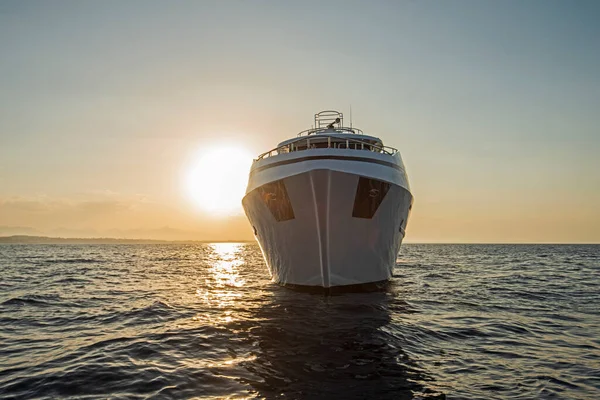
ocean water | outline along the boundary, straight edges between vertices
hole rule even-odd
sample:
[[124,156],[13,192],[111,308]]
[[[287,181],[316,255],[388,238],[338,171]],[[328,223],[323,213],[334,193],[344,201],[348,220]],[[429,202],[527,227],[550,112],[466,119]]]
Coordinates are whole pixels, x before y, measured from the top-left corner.
[[271,283],[259,250],[255,244],[202,244],[194,245],[0,245],[0,398],[185,398],[496,399],[600,399],[600,245],[405,245],[400,252],[391,285],[380,292],[343,294],[328,296],[293,291]]

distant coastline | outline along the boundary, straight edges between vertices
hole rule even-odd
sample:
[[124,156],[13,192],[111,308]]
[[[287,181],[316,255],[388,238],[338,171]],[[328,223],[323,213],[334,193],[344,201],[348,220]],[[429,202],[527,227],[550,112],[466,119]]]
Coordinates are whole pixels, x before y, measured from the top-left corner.
[[13,235],[9,236],[0,236],[0,244],[168,244],[172,243],[176,244],[213,243],[251,243],[254,241],[242,240],[224,240],[218,241],[196,240],[164,240],[142,239],[103,238],[72,238],[54,237],[42,236],[20,235]]
[[[198,244],[221,243],[257,243],[253,240],[172,240],[150,239],[136,238],[138,239],[122,238],[100,237],[57,237],[37,235],[7,235],[5,236],[0,236],[0,244]],[[466,242],[407,242],[402,245],[591,245],[598,246],[600,243],[589,242],[577,243],[563,243],[541,242],[537,243],[529,242],[499,242],[495,243],[475,242],[470,243]]]

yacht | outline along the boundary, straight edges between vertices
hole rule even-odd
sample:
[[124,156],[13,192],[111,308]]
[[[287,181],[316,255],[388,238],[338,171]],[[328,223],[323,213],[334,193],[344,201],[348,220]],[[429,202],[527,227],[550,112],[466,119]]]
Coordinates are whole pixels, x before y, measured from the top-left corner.
[[364,134],[360,129],[344,126],[343,114],[336,111],[323,111],[315,114],[313,128],[299,133],[296,137],[279,143],[277,147],[258,156],[251,166],[246,193],[241,203],[252,226],[273,281],[286,286],[328,288],[384,283],[390,280],[405,231],[413,200],[404,166],[399,151],[386,145],[377,137]]

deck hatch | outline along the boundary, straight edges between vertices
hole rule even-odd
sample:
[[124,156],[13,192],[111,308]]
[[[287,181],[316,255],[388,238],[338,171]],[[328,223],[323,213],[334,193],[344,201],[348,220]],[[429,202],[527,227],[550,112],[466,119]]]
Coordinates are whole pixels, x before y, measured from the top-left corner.
[[279,222],[294,219],[295,217],[293,209],[283,180],[273,181],[257,188],[260,198],[269,209],[274,218]]
[[390,187],[389,183],[373,179],[362,177],[360,177],[358,183],[355,198],[352,216],[358,218],[364,218],[371,219],[374,215],[387,193]]

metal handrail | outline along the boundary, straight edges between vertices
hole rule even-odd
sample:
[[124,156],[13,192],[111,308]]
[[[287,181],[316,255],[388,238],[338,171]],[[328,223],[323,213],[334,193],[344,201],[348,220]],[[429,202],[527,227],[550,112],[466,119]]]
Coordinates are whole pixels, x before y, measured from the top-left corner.
[[332,133],[332,131],[336,133],[346,133],[363,135],[364,134],[362,130],[357,128],[343,127],[335,127],[333,128],[313,128],[299,132],[297,135],[297,137],[320,133]]
[[335,110],[324,110],[314,115],[314,128],[332,127],[336,124],[341,127],[343,124],[343,113],[339,112]]
[[[327,148],[338,148],[340,147],[331,146],[337,143],[345,143],[348,150],[357,150],[364,151],[366,148],[376,152],[391,155],[397,154],[398,150],[390,146],[371,144],[361,140],[334,138],[336,141],[332,143],[331,137],[328,137]],[[304,135],[303,137],[281,146],[279,146],[259,155],[254,161],[256,161],[273,156],[273,152],[277,153],[275,155],[298,151],[302,151],[310,149],[310,138]],[[294,150],[295,144],[304,141],[306,142],[306,149],[298,150]],[[361,144],[361,149],[352,149],[347,146],[351,143]],[[285,149],[287,150],[284,153],[279,151]]]

